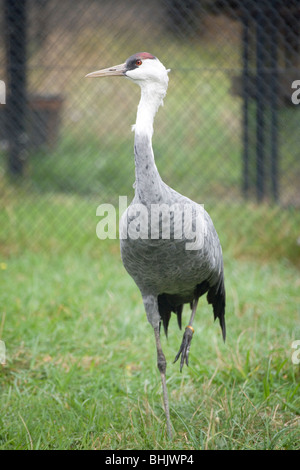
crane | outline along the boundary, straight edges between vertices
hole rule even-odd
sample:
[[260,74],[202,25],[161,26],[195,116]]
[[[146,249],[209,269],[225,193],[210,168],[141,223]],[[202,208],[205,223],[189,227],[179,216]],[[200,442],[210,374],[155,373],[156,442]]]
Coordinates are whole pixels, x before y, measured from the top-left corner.
[[87,74],[88,78],[101,77],[124,76],[141,87],[141,97],[138,107],[134,131],[135,177],[135,197],[120,219],[120,244],[122,260],[125,268],[134,280],[141,293],[148,321],[153,326],[157,355],[157,365],[160,372],[168,436],[172,439],[172,430],[166,381],[166,359],[162,349],[160,334],[161,321],[167,336],[169,322],[172,312],[177,315],[178,324],[181,329],[183,304],[189,303],[192,310],[189,323],[185,329],[181,345],[174,362],[180,358],[180,372],[185,362],[188,366],[189,351],[194,331],[193,324],[199,297],[207,293],[207,302],[212,305],[215,320],[218,317],[224,341],[226,336],[225,321],[225,293],[222,251],[219,239],[211,218],[201,205],[175,191],[163,182],[156,166],[152,146],[153,124],[155,115],[161,105],[166,94],[169,78],[168,71],[156,56],[146,52],[131,55],[124,63]]

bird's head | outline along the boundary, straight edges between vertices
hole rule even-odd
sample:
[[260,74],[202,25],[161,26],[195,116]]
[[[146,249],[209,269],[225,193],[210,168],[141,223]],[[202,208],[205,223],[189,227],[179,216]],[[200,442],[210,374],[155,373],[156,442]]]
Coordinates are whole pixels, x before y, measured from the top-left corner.
[[150,83],[164,85],[167,89],[168,81],[168,72],[171,70],[167,70],[161,62],[154,56],[146,52],[141,52],[133,55],[128,58],[125,63],[96,71],[86,75],[87,78],[91,78],[113,76],[124,76],[143,87],[143,85]]

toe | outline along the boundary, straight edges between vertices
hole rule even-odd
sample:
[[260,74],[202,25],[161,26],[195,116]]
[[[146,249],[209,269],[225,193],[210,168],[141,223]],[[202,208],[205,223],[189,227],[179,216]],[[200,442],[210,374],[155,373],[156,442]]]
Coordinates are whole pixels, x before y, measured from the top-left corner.
[[182,371],[183,366],[185,362],[188,367],[188,358],[190,349],[191,339],[192,341],[193,331],[188,327],[187,327],[184,333],[182,343],[180,347],[179,351],[174,360],[175,363],[181,355],[180,367],[180,371]]

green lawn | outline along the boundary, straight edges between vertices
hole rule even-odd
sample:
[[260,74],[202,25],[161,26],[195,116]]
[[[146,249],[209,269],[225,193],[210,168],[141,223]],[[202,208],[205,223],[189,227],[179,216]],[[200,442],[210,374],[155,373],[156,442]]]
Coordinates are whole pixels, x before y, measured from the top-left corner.
[[[258,231],[259,221],[276,220],[271,208],[245,205],[220,208],[213,214],[223,244],[227,294],[227,342],[223,344],[220,330],[205,299],[200,300],[196,321],[189,366],[180,373],[178,364],[172,364],[182,338],[174,316],[170,324],[169,339],[162,342],[168,363],[167,371],[172,421],[176,433],[172,442],[167,439],[162,400],[160,378],[156,366],[155,344],[152,329],[147,322],[138,290],[122,266],[117,241],[101,241],[96,238],[96,207],[100,201],[71,196],[34,194],[25,188],[12,192],[11,186],[3,185],[4,203],[1,207],[0,266],[1,287],[0,296],[0,337],[7,347],[7,364],[0,369],[0,449],[299,449],[300,427],[299,365],[292,364],[292,341],[300,339],[299,318],[299,248],[295,243],[300,220],[292,213],[280,214],[286,228],[269,223],[270,231],[264,234]],[[244,211],[246,223],[243,231],[234,215]],[[189,312],[185,309],[184,322],[189,318]]]

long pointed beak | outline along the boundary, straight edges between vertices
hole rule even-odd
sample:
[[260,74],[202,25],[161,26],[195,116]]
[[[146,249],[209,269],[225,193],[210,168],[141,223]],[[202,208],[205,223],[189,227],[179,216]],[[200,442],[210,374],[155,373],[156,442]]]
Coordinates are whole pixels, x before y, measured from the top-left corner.
[[126,69],[126,65],[125,63],[114,66],[104,69],[103,69],[90,73],[85,76],[87,78],[92,78],[110,76],[121,76],[125,74]]

